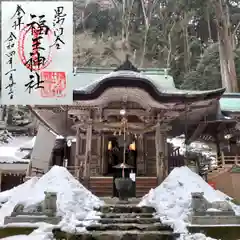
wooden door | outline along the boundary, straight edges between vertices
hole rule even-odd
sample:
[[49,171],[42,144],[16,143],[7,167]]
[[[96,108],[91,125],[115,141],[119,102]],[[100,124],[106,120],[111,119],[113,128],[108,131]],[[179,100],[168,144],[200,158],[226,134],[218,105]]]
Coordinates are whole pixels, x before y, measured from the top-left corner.
[[92,139],[91,152],[92,153],[90,167],[90,176],[96,176],[100,175],[101,171],[101,136],[99,135],[93,135]]
[[155,141],[155,137],[153,136],[148,136],[148,135],[144,137],[144,148],[145,156],[146,172],[146,176],[156,176],[156,154]]
[[[90,176],[96,176],[100,175],[101,171],[101,136],[97,135],[92,135],[91,152],[91,160],[89,168],[90,174]],[[83,165],[85,159],[86,143],[86,138],[82,136],[79,141],[79,158],[80,166],[84,166]]]

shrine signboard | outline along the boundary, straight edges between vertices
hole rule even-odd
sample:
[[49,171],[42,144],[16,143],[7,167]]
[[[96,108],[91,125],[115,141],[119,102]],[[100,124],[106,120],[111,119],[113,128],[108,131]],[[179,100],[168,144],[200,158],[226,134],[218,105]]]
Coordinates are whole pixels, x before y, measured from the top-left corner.
[[57,105],[72,104],[73,100],[71,82],[73,71],[73,3],[62,1],[51,2],[29,1],[25,2],[17,1],[4,1],[1,3],[2,11],[1,29],[2,39],[2,83],[1,94],[2,100],[1,104],[12,105],[20,104],[39,105]]

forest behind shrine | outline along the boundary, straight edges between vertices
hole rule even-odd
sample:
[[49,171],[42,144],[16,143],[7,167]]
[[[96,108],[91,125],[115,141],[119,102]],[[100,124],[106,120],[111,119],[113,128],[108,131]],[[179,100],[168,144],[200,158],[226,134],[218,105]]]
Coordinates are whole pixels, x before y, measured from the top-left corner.
[[124,61],[126,54],[131,55],[131,60],[138,68],[166,68],[174,78],[176,86],[185,89],[200,90],[213,89],[226,86],[226,92],[239,92],[240,80],[240,7],[239,0],[124,0],[74,0],[74,65],[78,67],[115,67]]
[[88,1],[74,0],[74,65],[80,67],[117,67],[124,59],[126,54],[130,55],[132,60],[137,67],[166,68],[173,77],[177,86],[181,88],[202,90],[226,87],[226,92],[238,92],[240,83],[240,6],[237,0],[230,1],[226,0],[117,0]]

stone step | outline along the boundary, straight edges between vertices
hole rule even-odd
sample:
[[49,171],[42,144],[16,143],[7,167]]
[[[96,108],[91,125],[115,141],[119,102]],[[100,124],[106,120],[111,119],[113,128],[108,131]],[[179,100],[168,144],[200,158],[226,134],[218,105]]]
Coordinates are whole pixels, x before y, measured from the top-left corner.
[[160,223],[148,224],[137,224],[119,223],[116,223],[112,224],[96,224],[88,226],[85,228],[89,231],[130,231],[134,230],[139,231],[173,231],[173,230],[170,226],[164,225]]
[[179,234],[175,234],[169,231],[163,231],[159,232],[151,231],[146,232],[136,231],[123,231],[116,233],[115,231],[111,231],[101,232],[95,231],[97,232],[92,233],[90,237],[91,238],[84,238],[84,240],[90,240],[94,239],[101,240],[172,240],[177,239],[178,236],[179,238]]
[[155,218],[125,218],[119,217],[121,218],[104,218],[99,220],[100,223],[105,224],[122,223],[128,223],[132,224],[130,223],[143,224],[148,224],[159,223],[160,221],[159,219]]
[[109,218],[113,219],[122,218],[120,219],[129,218],[136,218],[140,219],[143,218],[148,218],[150,219],[154,216],[153,215],[152,213],[104,213],[106,214],[102,214],[101,217],[102,219],[106,218],[109,219]]
[[140,207],[133,205],[105,205],[101,207],[97,210],[103,213],[154,213],[155,211],[155,209],[151,207]]
[[[118,231],[120,232],[112,231],[103,231],[105,232],[99,231],[95,231],[93,232],[86,232],[76,235],[74,235],[74,239],[83,240],[173,240],[177,239],[180,235],[180,234],[173,233],[172,231],[149,231],[145,232],[139,231]],[[60,230],[54,230],[55,234],[56,233]]]

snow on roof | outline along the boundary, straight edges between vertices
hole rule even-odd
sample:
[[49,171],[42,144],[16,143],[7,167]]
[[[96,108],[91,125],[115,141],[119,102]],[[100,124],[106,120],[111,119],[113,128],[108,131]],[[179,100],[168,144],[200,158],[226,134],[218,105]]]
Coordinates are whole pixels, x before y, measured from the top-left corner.
[[[176,232],[187,232],[186,226],[191,209],[191,192],[204,192],[204,196],[209,202],[225,200],[228,201],[226,195],[222,194],[215,190],[206,182],[198,175],[189,169],[189,168],[185,166],[183,167],[173,169],[166,179],[155,189],[151,189],[149,193],[145,195],[139,205],[142,206],[146,205],[155,207],[159,217],[160,217],[162,222],[166,224],[171,224]],[[236,214],[240,216],[240,207],[233,204],[234,203],[229,202],[232,206]]]
[[28,144],[33,141],[33,138],[31,137],[17,137],[9,140],[9,143],[1,143],[0,146],[0,163],[8,163],[29,162],[29,159],[23,159],[25,156],[29,154],[29,151],[21,151],[20,149],[26,144]]
[[33,149],[36,139],[36,136],[34,136],[34,137],[30,139],[31,140],[24,142],[21,146],[20,144],[20,149]]
[[76,224],[78,224],[86,218],[97,219],[97,217],[93,209],[103,204],[103,203],[99,198],[94,195],[88,190],[68,172],[66,168],[58,166],[53,166],[48,172],[39,179],[34,178],[19,186],[9,191],[0,193],[0,201],[9,200],[4,204],[0,210],[0,226],[4,221],[4,217],[10,215],[14,207],[19,203],[24,204],[26,211],[30,211],[36,204],[44,200],[44,191],[57,192],[57,214],[63,218],[61,225],[65,231],[75,228]]
[[24,151],[25,152],[22,152],[18,151],[18,149],[11,147],[0,147],[0,163],[14,163],[25,162],[29,162],[29,159],[23,159],[28,153]]

